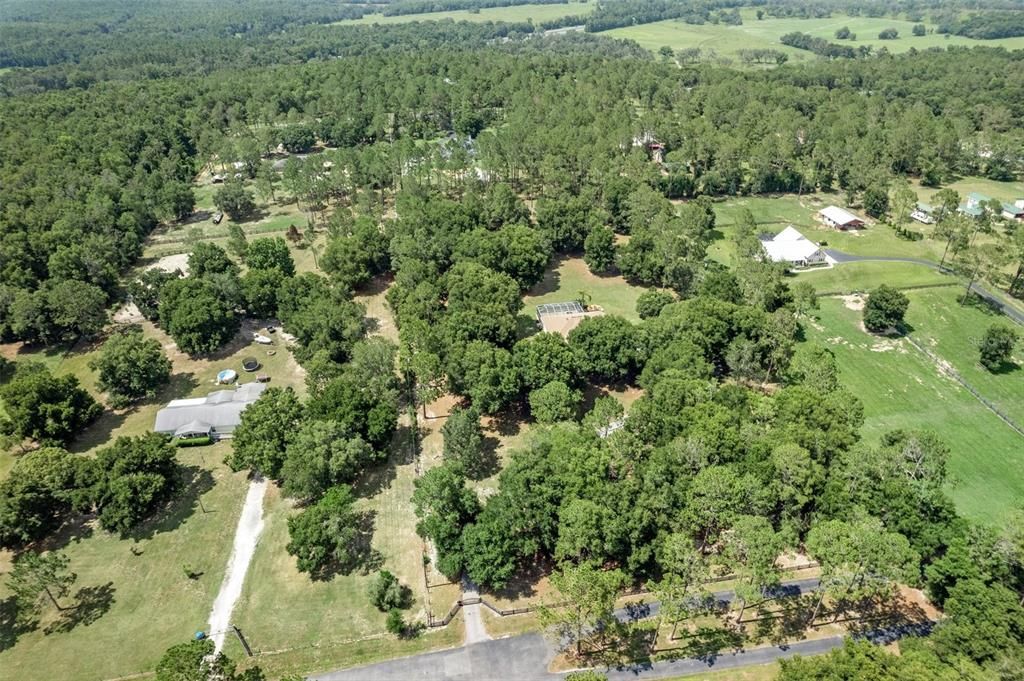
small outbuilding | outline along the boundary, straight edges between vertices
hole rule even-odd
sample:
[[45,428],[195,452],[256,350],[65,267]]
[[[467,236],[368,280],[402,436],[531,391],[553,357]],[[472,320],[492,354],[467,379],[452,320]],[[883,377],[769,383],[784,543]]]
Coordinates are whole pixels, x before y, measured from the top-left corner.
[[910,217],[914,220],[923,224],[932,224],[935,222],[934,213],[934,208],[929,204],[922,202],[918,202],[914,210],[911,212]]
[[1011,203],[1004,202],[1002,206],[1002,218],[1009,220],[1014,220],[1020,222],[1024,222],[1024,198]]
[[791,225],[775,236],[763,235],[760,239],[765,258],[773,262],[781,262],[795,268],[804,268],[829,264],[828,258],[819,245],[809,240]]
[[599,316],[604,313],[599,310],[587,310],[577,301],[570,302],[548,303],[537,306],[537,319],[543,331],[557,333],[566,336],[587,317]]
[[827,226],[842,230],[863,228],[865,224],[863,220],[855,215],[841,208],[834,206],[829,206],[819,211],[819,217]]

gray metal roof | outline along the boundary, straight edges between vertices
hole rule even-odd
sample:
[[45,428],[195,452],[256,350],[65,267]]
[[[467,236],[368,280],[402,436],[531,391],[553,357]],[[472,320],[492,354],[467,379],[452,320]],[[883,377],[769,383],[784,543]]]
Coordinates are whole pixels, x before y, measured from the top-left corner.
[[547,315],[560,315],[583,314],[584,310],[579,302],[574,301],[572,302],[554,303],[544,304],[537,306],[537,312],[538,316]]
[[200,433],[209,433],[212,428],[211,424],[201,421],[193,421],[181,426],[175,430],[174,435],[177,436]]
[[226,433],[233,431],[240,422],[241,414],[247,406],[257,399],[268,386],[262,383],[247,383],[234,390],[223,390],[210,393],[206,398],[177,400],[171,402],[157,413],[153,430],[161,433],[174,434],[179,430],[196,422],[209,425],[215,432]]

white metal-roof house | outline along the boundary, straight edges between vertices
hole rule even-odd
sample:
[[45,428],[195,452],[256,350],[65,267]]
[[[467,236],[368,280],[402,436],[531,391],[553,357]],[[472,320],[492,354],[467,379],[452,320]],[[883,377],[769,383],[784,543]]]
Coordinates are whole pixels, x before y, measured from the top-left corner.
[[851,229],[864,227],[864,221],[855,215],[845,210],[835,206],[829,206],[819,211],[819,216],[824,223],[829,226],[838,229]]
[[189,437],[205,435],[220,437],[230,435],[239,424],[241,414],[247,406],[258,399],[267,386],[263,383],[246,383],[233,390],[226,389],[210,393],[205,397],[173,400],[157,413],[153,431],[179,437]]
[[769,236],[762,236],[760,240],[767,259],[773,262],[781,262],[797,268],[828,264],[827,257],[823,250],[815,243],[809,240],[791,225],[773,237]]

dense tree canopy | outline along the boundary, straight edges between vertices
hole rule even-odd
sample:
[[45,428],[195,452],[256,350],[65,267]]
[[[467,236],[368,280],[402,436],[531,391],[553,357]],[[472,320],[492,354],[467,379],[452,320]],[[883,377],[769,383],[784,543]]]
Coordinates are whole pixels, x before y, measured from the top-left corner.
[[157,340],[144,338],[140,327],[129,327],[116,331],[104,344],[99,355],[90,367],[98,372],[97,386],[109,394],[111,404],[116,407],[121,406],[142,398],[151,398],[156,394],[156,390],[167,382],[170,376],[171,364]]
[[7,417],[6,425],[18,439],[27,438],[41,442],[52,442],[65,443],[99,416],[103,408],[79,384],[79,380],[72,375],[54,376],[43,364],[28,362],[18,362],[13,378],[0,387],[0,395]]

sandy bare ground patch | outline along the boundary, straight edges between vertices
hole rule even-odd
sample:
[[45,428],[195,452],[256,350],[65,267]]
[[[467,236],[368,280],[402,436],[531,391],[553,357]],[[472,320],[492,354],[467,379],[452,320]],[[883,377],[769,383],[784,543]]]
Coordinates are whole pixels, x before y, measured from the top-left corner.
[[129,302],[121,306],[112,316],[113,322],[119,324],[140,324],[144,322],[145,318],[134,303]]
[[839,298],[843,303],[846,308],[857,311],[863,310],[866,302],[864,296],[859,294],[853,294],[849,295],[839,296]]
[[158,269],[170,273],[177,271],[181,271],[186,277],[189,272],[188,261],[189,253],[180,253],[178,254],[169,255],[159,258],[156,262],[149,265],[146,269]]

